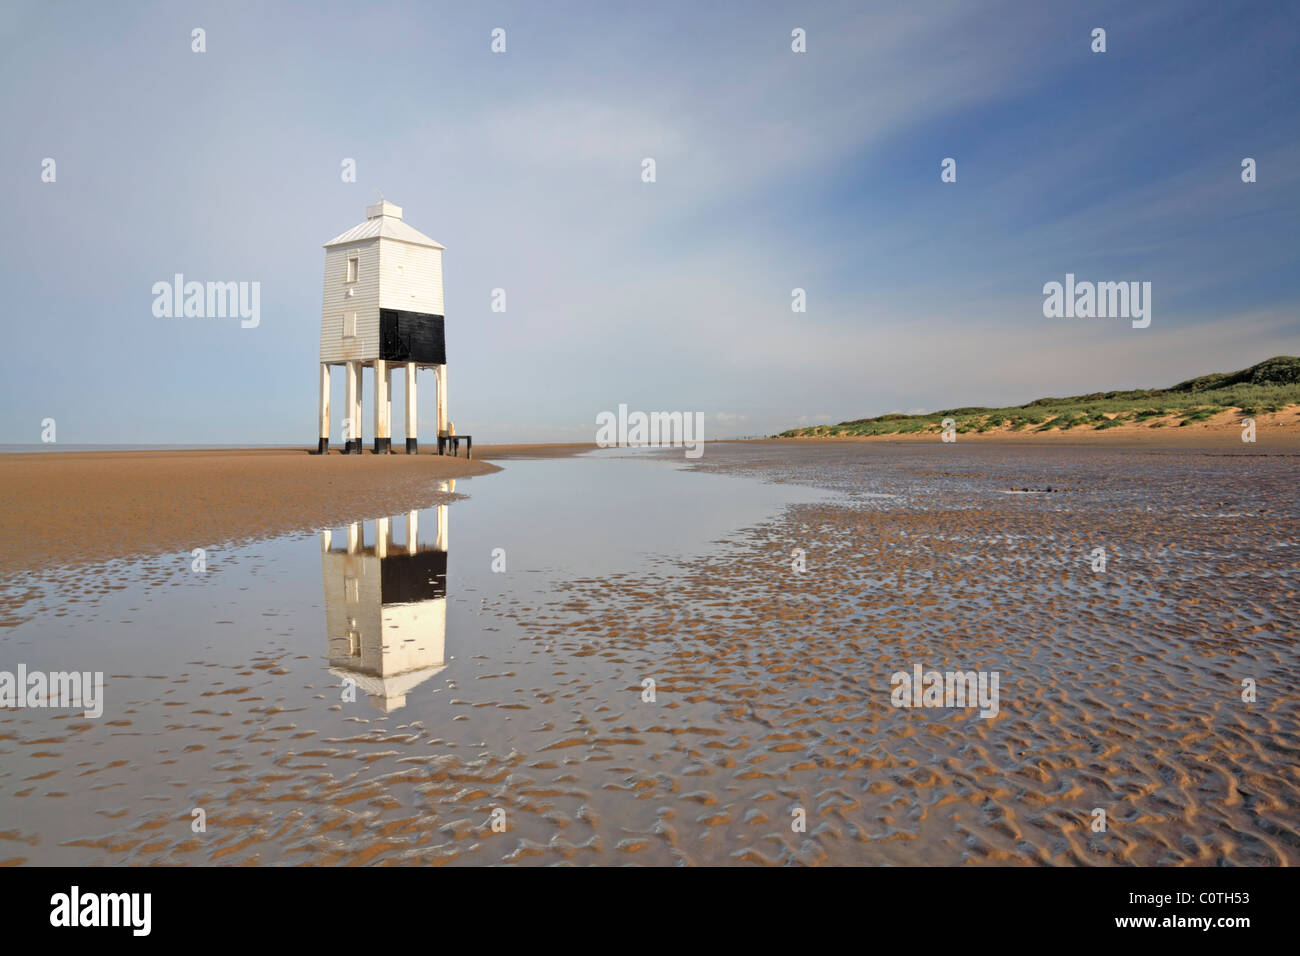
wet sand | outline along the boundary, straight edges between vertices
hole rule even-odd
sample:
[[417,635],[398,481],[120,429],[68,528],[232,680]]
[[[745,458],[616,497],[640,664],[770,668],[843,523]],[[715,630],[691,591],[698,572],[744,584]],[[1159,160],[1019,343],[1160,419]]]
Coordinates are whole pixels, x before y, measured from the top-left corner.
[[495,460],[567,457],[595,450],[598,446],[593,443],[571,443],[504,444],[484,445],[481,449],[475,445],[474,454],[476,458]]
[[[475,616],[447,630],[458,657],[440,689],[387,716],[338,704],[338,689],[319,671],[320,635],[305,641],[281,607],[265,608],[247,593],[206,613],[224,615],[203,648],[158,652],[148,672],[112,675],[127,710],[101,722],[33,713],[9,717],[1,729],[3,804],[23,813],[4,834],[0,861],[117,863],[736,864],[1294,865],[1300,862],[1300,654],[1300,503],[1294,489],[1300,446],[1262,440],[1255,446],[962,443],[956,445],[804,440],[712,444],[693,469],[838,491],[838,499],[796,506],[725,536],[703,557],[659,556],[653,568],[570,577],[541,588],[525,566],[514,588],[465,594]],[[999,671],[1000,713],[892,707],[889,676],[919,663],[926,669]],[[259,558],[237,580],[277,593],[277,565]],[[189,832],[189,807],[210,807],[208,835]],[[510,829],[497,835],[486,825],[494,808],[506,809]],[[1256,681],[1258,700],[1242,701],[1242,679]],[[1109,554],[1101,574],[1088,561],[1098,546]],[[655,703],[641,700],[644,678],[657,681]],[[791,829],[795,809],[807,812],[806,831]],[[467,558],[485,566],[489,539]],[[1092,830],[1095,809],[1107,813],[1106,831]],[[804,552],[806,571],[793,570],[794,549]]]
[[[1184,446],[1156,450],[993,446],[904,449],[858,443],[771,443],[714,445],[698,467],[840,490],[847,502],[791,508],[781,519],[741,531],[713,556],[684,565],[685,577],[642,573],[574,580],[550,601],[506,610],[554,664],[554,693],[534,685],[528,711],[551,712],[541,753],[521,742],[519,772],[551,800],[521,800],[520,810],[603,822],[557,833],[526,812],[520,852],[542,861],[791,864],[1293,865],[1300,862],[1300,718],[1296,637],[1300,622],[1296,449],[1240,455]],[[894,708],[889,676],[917,664],[929,669],[998,671],[1002,677],[1000,713],[988,721],[967,710]],[[466,695],[469,707],[505,706],[513,700],[507,685]],[[651,708],[636,698],[643,677],[657,679],[658,703]],[[1110,554],[1106,572],[1094,572],[1089,556],[1099,546]],[[1258,682],[1258,701],[1240,699],[1245,678]],[[807,811],[806,833],[789,826],[795,808]],[[796,547],[806,552],[807,572],[791,569]],[[1091,829],[1097,808],[1108,814],[1104,833]]]
[[266,538],[292,531],[333,525],[427,506],[441,500],[437,482],[499,471],[489,460],[566,457],[595,449],[592,443],[482,445],[473,449],[473,459],[438,456],[427,446],[410,458],[398,447],[391,456],[344,456],[336,451],[323,458],[299,449],[145,450],[18,453],[0,455],[0,493],[10,514],[23,519],[0,522],[0,576],[46,567],[67,566]]
[[[570,741],[626,770],[626,788],[661,808],[659,825],[643,831],[655,861],[782,863],[1268,865],[1300,863],[1300,696],[1297,692],[1300,591],[1295,451],[1246,459],[1184,447],[1172,453],[994,446],[906,451],[844,442],[803,443],[795,456],[779,443],[718,448],[700,467],[834,488],[850,494],[850,503],[793,508],[781,520],[748,530],[723,553],[690,565],[686,579],[667,586],[649,575],[574,582],[561,610],[537,636],[573,656],[601,654],[658,679],[664,718],[648,721],[636,707],[588,705]],[[919,663],[927,669],[1000,671],[1001,713],[987,721],[969,710],[903,710],[890,705],[890,675]],[[662,755],[653,773],[629,759],[638,744]],[[786,825],[795,805],[809,812],[806,836]],[[1094,572],[1088,559],[1096,546],[1110,552],[1106,572]],[[1244,678],[1258,681],[1258,702],[1240,700]],[[1090,829],[1097,807],[1110,818],[1105,833]],[[795,548],[806,552],[807,572],[791,570]],[[1050,487],[1053,493],[1007,494],[1013,489]]]
[[305,528],[323,527],[428,505],[440,500],[439,481],[499,471],[485,461],[432,455],[315,456],[298,449],[14,453],[0,455],[0,490],[7,514],[0,526],[0,577],[43,567],[71,565],[256,540]]
[[[0,523],[0,575],[261,539],[301,529],[322,527],[427,506],[439,500],[436,482],[497,471],[491,460],[567,457],[595,450],[595,443],[487,444],[474,449],[474,460],[435,455],[427,447],[409,458],[400,448],[388,456],[313,456],[298,448],[161,451],[52,452],[0,454],[0,492],[10,513],[23,519]],[[1256,444],[1244,445],[1231,423],[1168,429],[1120,428],[1098,432],[1078,430],[1033,434],[1001,432],[959,436],[960,443],[1086,445],[1108,447],[1211,448],[1252,453],[1281,448],[1300,448],[1300,428],[1264,426]],[[754,443],[784,449],[793,461],[803,456],[803,447],[846,443],[933,444],[937,438],[931,436],[827,437],[711,442],[709,449]]]

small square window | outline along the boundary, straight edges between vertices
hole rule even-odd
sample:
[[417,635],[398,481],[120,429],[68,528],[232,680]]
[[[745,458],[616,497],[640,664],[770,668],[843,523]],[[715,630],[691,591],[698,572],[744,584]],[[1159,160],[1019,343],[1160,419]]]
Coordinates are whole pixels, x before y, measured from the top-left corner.
[[357,281],[359,265],[359,258],[352,257],[347,259],[346,270],[346,275],[345,282],[349,283],[353,283]]
[[354,311],[344,313],[342,325],[342,337],[346,339],[349,338],[355,338],[357,334],[357,313]]

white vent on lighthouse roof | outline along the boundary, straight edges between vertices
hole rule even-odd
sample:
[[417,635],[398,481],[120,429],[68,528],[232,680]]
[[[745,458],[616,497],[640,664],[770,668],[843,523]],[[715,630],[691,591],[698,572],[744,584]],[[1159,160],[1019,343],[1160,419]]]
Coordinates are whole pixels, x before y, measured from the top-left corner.
[[367,218],[371,219],[382,216],[388,216],[400,220],[402,217],[402,209],[395,204],[383,199],[378,202],[367,206],[366,211]]
[[384,199],[366,207],[367,220],[325,243],[325,248],[329,248],[377,238],[384,238],[436,249],[443,250],[444,246],[402,221],[402,208]]

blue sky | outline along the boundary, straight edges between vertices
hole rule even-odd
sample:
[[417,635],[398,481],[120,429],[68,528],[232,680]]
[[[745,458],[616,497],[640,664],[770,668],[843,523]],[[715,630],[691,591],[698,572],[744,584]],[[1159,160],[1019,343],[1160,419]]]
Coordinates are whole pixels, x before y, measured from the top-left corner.
[[[704,411],[708,437],[762,434],[814,421],[1160,384],[1300,350],[1300,7],[1293,3],[393,4],[23,4],[0,9],[0,207],[6,346],[0,353],[0,442],[39,442],[42,418],[55,418],[60,442],[312,442],[324,242],[360,221],[377,191],[403,207],[406,221],[443,244],[452,419],[480,441],[593,439],[597,412],[616,409]],[[1153,324],[1044,318],[1042,286],[1070,272],[1085,280],[1152,282]],[[261,322],[155,318],[151,285],[180,272],[190,279],[261,282]],[[942,158],[957,159],[957,183],[940,183]],[[490,53],[492,28],[507,30],[507,53]],[[1107,29],[1107,53],[1090,52],[1092,28]],[[1241,183],[1240,161],[1257,160],[1258,182]],[[807,53],[790,51],[792,28],[807,30]],[[790,311],[792,288],[807,290],[807,313]],[[206,30],[207,53],[190,52],[192,28]],[[357,160],[358,182],[340,181],[343,158]],[[495,287],[507,289],[507,313],[489,310]],[[641,182],[642,158],[656,159],[657,182]],[[43,158],[57,160],[57,182],[41,182]],[[431,421],[431,387],[421,395],[423,421]]]

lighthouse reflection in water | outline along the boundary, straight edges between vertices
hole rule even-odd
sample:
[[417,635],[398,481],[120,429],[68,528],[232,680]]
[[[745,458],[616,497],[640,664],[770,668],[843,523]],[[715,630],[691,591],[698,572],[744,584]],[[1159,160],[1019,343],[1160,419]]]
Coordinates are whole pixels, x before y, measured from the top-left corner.
[[[345,692],[364,694],[371,705],[386,714],[405,706],[408,694],[446,668],[445,649],[447,611],[448,505],[424,510],[419,512],[351,524],[341,531],[321,531],[322,569],[330,673],[341,680]],[[454,491],[454,483],[445,483],[444,490]]]

